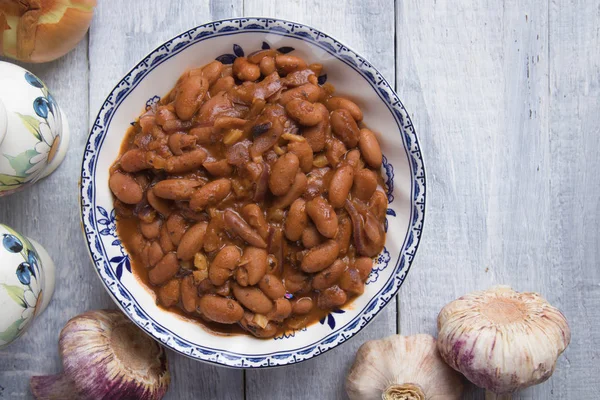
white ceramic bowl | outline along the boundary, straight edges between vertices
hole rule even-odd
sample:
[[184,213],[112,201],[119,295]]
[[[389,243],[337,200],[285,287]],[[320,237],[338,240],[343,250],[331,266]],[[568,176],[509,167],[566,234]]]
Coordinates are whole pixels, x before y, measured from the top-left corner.
[[[314,357],[346,341],[363,328],[394,296],[405,278],[418,246],[422,231],[425,207],[425,173],[419,145],[414,129],[405,108],[384,78],[368,61],[331,37],[310,27],[288,21],[260,18],[243,18],[213,22],[190,30],[166,42],[148,55],[120,81],[105,101],[92,128],[84,153],[81,176],[81,208],[84,231],[95,269],[109,293],[128,316],[146,332],[173,350],[199,360],[239,368],[253,368],[293,364]],[[143,110],[169,91],[179,77],[186,69],[203,65],[217,58],[224,62],[232,62],[234,58],[268,46],[285,51],[324,65],[324,74],[320,79],[331,83],[338,88],[337,93],[353,98],[362,108],[366,125],[377,133],[385,156],[384,173],[387,177],[389,205],[387,223],[387,243],[367,283],[365,293],[344,309],[334,311],[321,321],[305,329],[267,340],[262,340],[247,336],[224,337],[209,333],[197,323],[183,319],[156,306],[153,295],[132,276],[129,258],[116,235],[112,196],[108,186],[109,167],[117,157],[122,140],[129,126]]]

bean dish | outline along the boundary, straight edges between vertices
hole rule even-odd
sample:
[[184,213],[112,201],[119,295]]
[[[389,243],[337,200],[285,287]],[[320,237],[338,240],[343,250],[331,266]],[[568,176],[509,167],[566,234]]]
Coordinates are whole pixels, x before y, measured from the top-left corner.
[[286,331],[303,328],[362,294],[375,258],[384,247],[387,202],[381,173],[382,153],[376,135],[362,124],[363,113],[355,101],[335,94],[332,84],[318,84],[323,65],[309,63],[298,57],[268,49],[235,59],[232,66],[216,61],[184,73],[167,96],[140,116],[125,137],[119,158],[111,168],[109,182],[117,215],[117,231],[132,260],[135,276],[156,294],[158,306],[196,320],[215,333],[249,333],[260,338],[269,338]]

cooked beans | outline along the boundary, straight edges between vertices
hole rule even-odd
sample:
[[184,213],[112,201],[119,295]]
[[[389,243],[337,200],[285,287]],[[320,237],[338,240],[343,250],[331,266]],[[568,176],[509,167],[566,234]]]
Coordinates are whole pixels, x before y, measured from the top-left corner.
[[376,133],[364,126],[360,100],[334,95],[332,85],[320,86],[318,81],[323,72],[322,64],[310,64],[295,55],[268,49],[235,58],[231,66],[215,61],[184,73],[170,93],[143,114],[130,130],[119,157],[110,171],[109,186],[114,195],[118,232],[132,259],[134,273],[154,291],[159,305],[210,325],[211,329],[233,332],[239,328],[259,338],[268,338],[286,330],[303,328],[362,293],[373,266],[373,258],[384,248],[387,199],[381,168],[383,157]]

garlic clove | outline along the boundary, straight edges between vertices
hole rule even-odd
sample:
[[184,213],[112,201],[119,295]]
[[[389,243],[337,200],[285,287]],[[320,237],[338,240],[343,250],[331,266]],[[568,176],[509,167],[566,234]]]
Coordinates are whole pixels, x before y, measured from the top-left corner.
[[421,334],[407,337],[395,335],[379,340],[369,341],[363,344],[359,349],[346,381],[346,390],[351,400],[392,400],[459,399],[463,391],[462,377],[446,365],[438,353],[435,339],[429,335]]
[[473,383],[498,394],[510,393],[547,380],[553,373],[558,356],[564,351],[570,341],[570,330],[564,315],[538,294],[534,293],[519,293],[506,286],[498,286],[485,291],[475,292],[464,296],[446,305],[441,311],[438,317],[438,348],[442,357],[453,368],[461,372]]
[[[113,310],[88,311],[70,320],[61,331],[59,342],[59,349],[63,362],[64,373],[58,375],[35,377],[31,377],[31,388],[36,399],[51,399],[80,398],[89,400],[102,399],[130,399],[157,400],[162,398],[171,382],[165,350],[148,336],[144,334],[121,312]],[[64,397],[63,393],[70,393],[70,397]]]

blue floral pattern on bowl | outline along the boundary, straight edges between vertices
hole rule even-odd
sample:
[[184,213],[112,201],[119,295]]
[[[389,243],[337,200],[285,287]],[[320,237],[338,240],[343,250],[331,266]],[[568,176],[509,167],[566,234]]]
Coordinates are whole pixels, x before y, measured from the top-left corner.
[[[141,61],[114,89],[100,110],[89,137],[82,165],[81,184],[81,208],[86,239],[96,270],[113,298],[130,318],[144,330],[172,349],[188,356],[208,362],[241,368],[250,368],[283,365],[300,362],[320,354],[340,344],[362,329],[393,297],[405,278],[418,247],[424,221],[426,180],[420,148],[412,123],[404,107],[387,82],[376,69],[359,55],[325,34],[312,28],[292,22],[262,18],[241,18],[214,22],[200,26],[178,36],[161,46]],[[244,32],[258,32],[306,42],[321,49],[353,69],[373,88],[389,110],[400,133],[401,144],[407,157],[410,180],[410,197],[402,199],[408,206],[409,217],[406,233],[395,240],[404,240],[397,254],[392,255],[386,248],[379,257],[368,281],[368,286],[376,286],[378,291],[362,309],[349,312],[337,310],[327,315],[318,326],[328,329],[330,333],[316,341],[291,350],[258,354],[248,354],[215,348],[186,339],[154,320],[123,283],[126,271],[130,272],[128,258],[113,230],[113,212],[108,203],[98,204],[97,193],[106,183],[96,181],[101,150],[114,114],[125,99],[147,75],[162,64],[192,45],[214,38],[220,38]],[[397,218],[398,208],[391,203],[396,201],[393,191],[396,169],[385,157],[383,168],[387,178],[389,207],[387,217]],[[245,52],[240,44],[234,44],[231,52],[215,57],[226,63],[233,63],[237,57],[245,56]],[[310,332],[312,327],[306,330],[287,332],[273,339],[281,342],[291,341]],[[270,44],[263,41],[262,48],[270,48]],[[327,76],[321,76],[322,84],[327,80]],[[149,102],[159,96],[151,95]],[[385,272],[386,277],[383,283],[381,276]],[[349,321],[348,314],[354,315]]]

